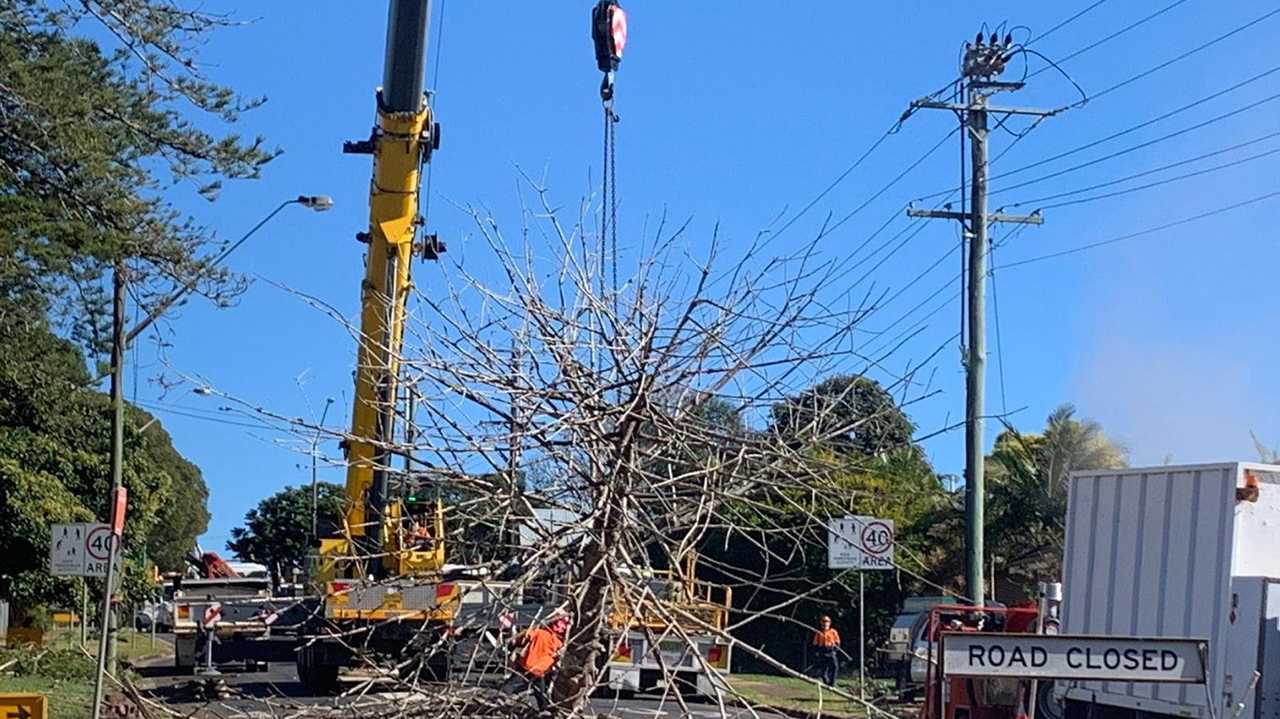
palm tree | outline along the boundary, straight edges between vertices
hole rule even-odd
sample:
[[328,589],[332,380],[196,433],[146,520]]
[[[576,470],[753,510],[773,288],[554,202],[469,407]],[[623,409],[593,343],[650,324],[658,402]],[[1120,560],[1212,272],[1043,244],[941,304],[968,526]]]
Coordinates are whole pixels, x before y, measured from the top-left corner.
[[1063,404],[1047,417],[1045,430],[1039,434],[1023,434],[1010,427],[998,436],[989,460],[990,491],[988,525],[992,553],[1003,561],[1005,576],[1029,589],[1038,581],[1059,575],[1066,511],[1067,485],[1072,471],[1117,468],[1127,466],[1127,450],[1123,445],[1108,438],[1097,421],[1076,419],[1073,405]]

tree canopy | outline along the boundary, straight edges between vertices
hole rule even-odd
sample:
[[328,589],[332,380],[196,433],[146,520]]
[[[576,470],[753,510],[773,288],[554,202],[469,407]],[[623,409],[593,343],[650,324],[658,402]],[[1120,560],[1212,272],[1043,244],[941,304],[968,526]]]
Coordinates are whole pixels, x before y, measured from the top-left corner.
[[[0,305],[0,402],[0,505],[6,508],[0,515],[0,595],[25,605],[72,601],[72,582],[48,576],[49,524],[59,522],[92,521],[106,517],[109,484],[110,406],[106,395],[88,388],[89,376],[77,346],[52,334],[44,317],[7,302]],[[125,539],[127,566],[133,575],[142,576],[144,556],[162,569],[181,569],[181,558],[207,527],[206,488],[199,470],[181,457],[160,424],[146,413],[129,406],[126,417],[124,479],[131,492]]]
[[815,443],[838,453],[864,458],[880,456],[893,451],[911,447],[915,427],[890,394],[875,380],[859,375],[835,375],[773,406],[771,413],[774,431],[800,442]]
[[[305,558],[314,552],[312,544],[312,496],[310,486],[288,487],[260,501],[255,508],[246,513],[244,526],[233,528],[226,547],[242,560],[262,563],[268,567],[277,582],[283,574],[302,569]],[[321,536],[327,536],[342,524],[345,493],[340,485],[320,481],[317,485],[318,503],[317,525]]]
[[[176,287],[198,279],[198,290],[225,303],[243,286],[207,264],[208,249],[217,247],[214,232],[174,209],[165,199],[169,188],[180,184],[213,199],[223,179],[254,178],[275,153],[263,148],[261,139],[247,141],[234,134],[206,130],[232,121],[255,104],[202,77],[193,50],[204,36],[227,20],[158,0],[91,0],[78,4],[47,0],[0,0],[0,296],[35,298],[51,313],[55,327],[95,352],[107,351],[108,304],[103,279],[115,262],[128,260],[132,297],[146,308]],[[106,47],[88,38],[87,25],[96,24],[113,43]],[[191,109],[215,122],[194,121]]]
[[[242,112],[260,104],[206,78],[196,52],[210,32],[231,23],[227,18],[162,0],[0,0],[0,505],[0,594],[25,606],[69,599],[70,582],[47,577],[48,523],[106,518],[110,461],[110,412],[106,396],[91,388],[102,367],[86,368],[84,358],[101,359],[110,351],[108,274],[118,267],[127,273],[130,298],[145,314],[175,288],[189,286],[220,303],[230,302],[245,285],[209,262],[221,245],[214,231],[174,208],[174,192],[187,191],[214,200],[224,179],[253,179],[277,152],[228,130]],[[158,422],[131,406],[126,413],[124,482],[130,497],[125,539],[126,587],[139,588],[144,556],[164,569],[179,569],[184,555],[207,526],[206,489],[198,469],[182,458]]]
[[[1023,433],[1010,426],[999,434],[987,459],[986,547],[989,564],[994,558],[999,599],[1013,599],[1033,596],[1038,583],[1060,577],[1069,478],[1072,471],[1126,467],[1128,450],[1122,444],[1106,436],[1099,422],[1077,418],[1074,406],[1064,403],[1047,417],[1044,429],[1038,433]],[[963,573],[963,489],[953,499],[953,508],[940,513],[932,519],[930,559],[937,582],[957,584]]]

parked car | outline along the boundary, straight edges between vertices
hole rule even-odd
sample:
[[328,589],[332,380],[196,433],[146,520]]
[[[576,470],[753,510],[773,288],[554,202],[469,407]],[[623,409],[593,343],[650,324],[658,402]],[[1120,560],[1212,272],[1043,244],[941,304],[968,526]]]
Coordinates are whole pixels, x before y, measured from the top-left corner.
[[883,648],[885,664],[889,668],[899,690],[903,689],[909,683],[923,681],[913,679],[910,671],[915,640],[919,633],[918,623],[920,616],[927,616],[928,610],[936,606],[955,603],[955,598],[946,596],[919,596],[907,598],[904,602],[902,608],[890,630],[889,637]]
[[138,631],[150,631],[155,621],[155,617],[157,609],[156,605],[146,605],[135,610],[133,621],[134,628]]

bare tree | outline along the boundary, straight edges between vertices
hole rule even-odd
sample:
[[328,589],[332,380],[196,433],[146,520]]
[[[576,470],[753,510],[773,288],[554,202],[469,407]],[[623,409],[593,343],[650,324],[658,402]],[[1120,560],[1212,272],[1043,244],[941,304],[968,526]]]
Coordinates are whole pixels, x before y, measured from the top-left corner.
[[[685,705],[680,676],[691,668],[718,677],[702,648],[708,639],[798,677],[801,672],[736,639],[727,596],[699,575],[697,555],[709,535],[750,542],[767,560],[767,566],[713,568],[747,587],[825,547],[827,519],[856,500],[850,473],[875,473],[880,465],[823,452],[827,442],[879,417],[838,418],[823,404],[805,415],[806,426],[779,432],[769,423],[770,408],[829,372],[868,369],[856,331],[877,306],[872,293],[850,300],[830,285],[840,265],[819,254],[814,242],[792,245],[784,256],[774,256],[767,231],[733,252],[715,231],[698,257],[689,251],[688,224],[670,227],[663,221],[628,254],[637,258],[617,285],[606,281],[605,249],[590,226],[590,205],[584,201],[567,221],[543,187],[525,178],[530,201],[518,237],[508,237],[487,213],[470,207],[479,239],[468,248],[467,260],[445,268],[446,286],[420,285],[400,361],[402,390],[416,399],[409,439],[386,446],[390,456],[413,457],[408,470],[388,468],[410,485],[434,487],[449,499],[449,552],[466,557],[470,574],[507,608],[539,603],[546,611],[565,610],[573,620],[550,692],[555,714],[575,717],[607,677],[607,661],[635,631],[643,633],[645,652],[675,643],[687,650],[683,657],[659,656],[668,700]],[[457,711],[460,687],[479,687],[484,671],[503,668],[501,650],[485,656],[480,641],[456,665],[447,685],[420,683],[420,672],[398,672],[408,688]],[[779,615],[842,577],[815,578],[769,610]],[[470,632],[501,641],[488,620],[476,614],[455,626],[450,642]],[[909,371],[888,388],[910,401],[928,393]],[[570,520],[546,525],[529,519],[544,509],[555,509]],[[732,687],[721,681],[712,688],[722,707],[735,698]]]

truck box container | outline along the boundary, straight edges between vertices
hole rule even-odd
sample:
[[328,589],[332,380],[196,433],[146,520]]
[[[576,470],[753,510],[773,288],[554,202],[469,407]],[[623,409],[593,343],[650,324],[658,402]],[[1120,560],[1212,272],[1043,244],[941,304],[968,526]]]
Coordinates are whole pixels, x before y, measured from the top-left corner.
[[1089,717],[1139,716],[1143,713],[1210,719],[1276,719],[1280,714],[1280,568],[1280,466],[1243,463],[1226,463],[1078,472],[1072,475],[1069,488],[1063,572],[1062,633],[1141,637],[1182,637],[1208,640],[1207,685],[1086,682],[1059,683],[1055,693],[1067,702],[1068,716],[1082,716],[1086,704]]

